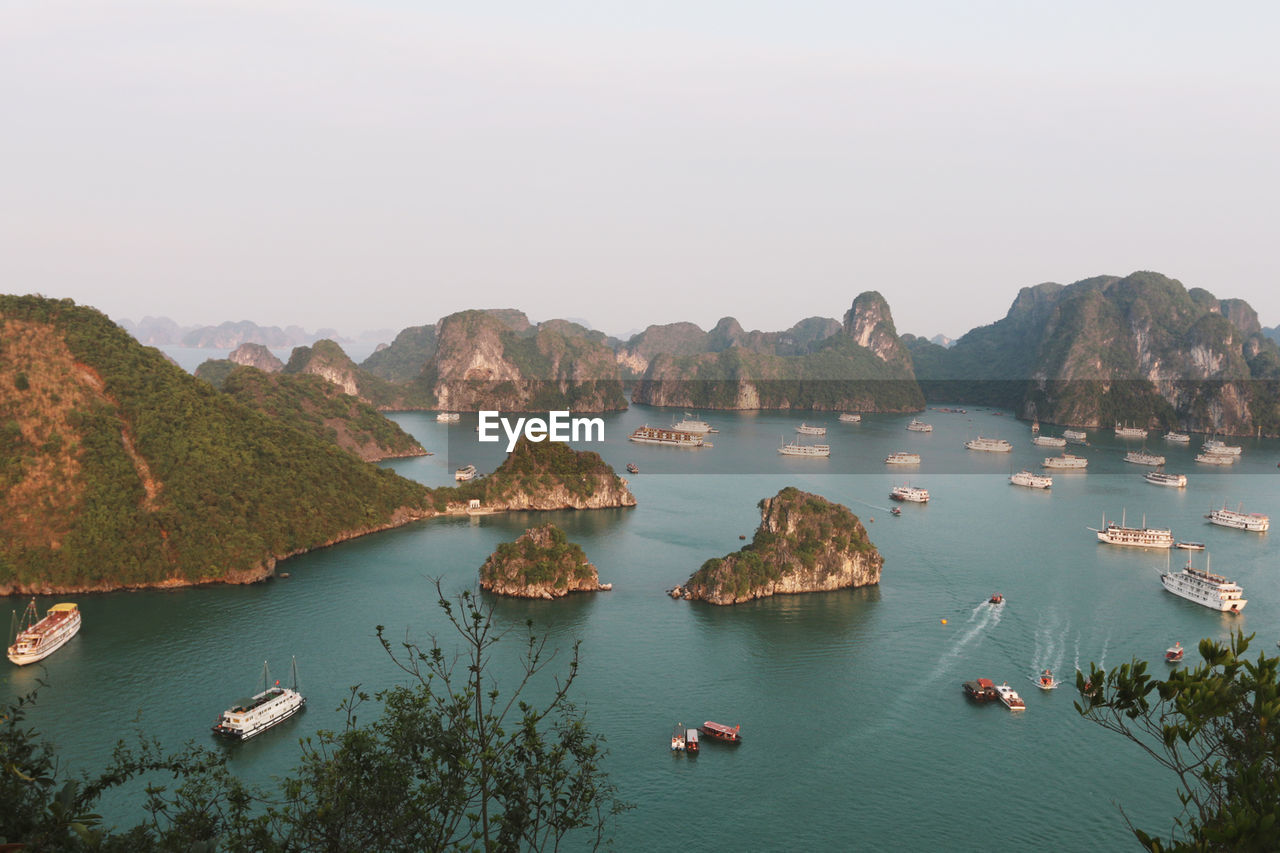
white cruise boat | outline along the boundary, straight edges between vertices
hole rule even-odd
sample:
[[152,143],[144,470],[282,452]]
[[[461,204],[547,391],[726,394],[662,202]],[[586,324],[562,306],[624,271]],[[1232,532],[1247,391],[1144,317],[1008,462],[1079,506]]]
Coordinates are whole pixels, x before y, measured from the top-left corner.
[[1103,517],[1103,528],[1095,531],[1100,542],[1121,546],[1149,548],[1172,548],[1174,542],[1171,530],[1166,528],[1147,528],[1144,517],[1142,528],[1131,528],[1126,526],[1123,513],[1122,520],[1119,524],[1113,521],[1109,522]]
[[1126,462],[1154,467],[1165,465],[1166,459],[1164,456],[1156,455],[1143,450],[1127,452],[1123,460]]
[[1231,454],[1209,453],[1196,454],[1195,461],[1199,463],[1226,466],[1233,465],[1240,457]]
[[468,481],[474,478],[477,474],[477,470],[474,465],[466,465],[455,470],[455,481],[459,482]]
[[460,421],[461,417],[460,413],[441,412],[436,415],[436,421],[442,423],[456,423]]
[[1239,585],[1219,575],[1213,574],[1208,570],[1208,562],[1204,571],[1193,569],[1189,555],[1187,565],[1178,572],[1169,571],[1161,574],[1161,581],[1166,590],[1195,603],[1223,612],[1239,613],[1247,603],[1247,599],[1243,598],[1243,590]]
[[827,431],[825,427],[813,426],[803,423],[794,430],[801,435],[825,436]]
[[891,490],[889,497],[894,500],[905,502],[927,503],[930,497],[927,489],[919,488],[906,485],[896,486]]
[[698,419],[695,416],[685,412],[682,420],[673,424],[671,429],[675,431],[704,435],[712,433],[717,433],[719,431],[706,422]]
[[1145,438],[1148,431],[1144,428],[1123,426],[1117,422],[1114,429],[1115,436],[1119,438]]
[[1174,431],[1168,431],[1163,437],[1165,441],[1177,443],[1189,444],[1190,440],[1190,436],[1187,434]]
[[778,453],[782,455],[804,457],[830,457],[830,445],[824,444],[814,444],[808,445],[795,442],[785,442],[778,448]]
[[1267,532],[1269,528],[1269,516],[1258,513],[1246,513],[1242,511],[1229,509],[1224,506],[1220,509],[1216,509],[1206,516],[1212,524],[1254,532]]
[[1072,469],[1081,470],[1087,467],[1088,461],[1086,458],[1066,453],[1056,457],[1047,457],[1043,460],[1042,467],[1053,469]]
[[1046,435],[1035,435],[1031,440],[1033,445],[1051,447],[1056,447],[1061,448],[1066,446],[1067,442],[1066,438]]
[[1012,452],[1012,446],[1009,442],[1003,439],[984,438],[979,435],[977,438],[966,441],[965,446],[970,450],[990,452]]
[[1069,441],[1080,443],[1084,443],[1087,439],[1087,435],[1085,431],[1078,430],[1066,429],[1063,433],[1063,437]]
[[915,432],[932,432],[934,427],[930,424],[922,421],[918,419],[914,419],[907,425],[906,429]]
[[[280,687],[278,682],[249,698],[241,700],[222,713],[212,730],[217,734],[238,740],[246,740],[293,716],[305,708],[306,698],[297,690],[296,659],[293,664],[293,686],[289,688]],[[269,672],[264,661],[263,676],[264,684],[269,683]]]
[[1143,476],[1146,481],[1155,485],[1176,488],[1186,488],[1188,480],[1186,474],[1177,474],[1158,471],[1147,472]]
[[919,454],[903,452],[894,452],[885,458],[885,464],[896,465],[909,465],[920,464],[921,458]]
[[1006,683],[995,687],[999,699],[1010,711],[1021,711],[1026,709],[1025,702],[1014,689],[1010,687]]
[[862,415],[855,413],[841,413],[838,417],[838,421],[844,423],[860,423],[862,419]]
[[81,615],[75,603],[59,603],[52,606],[43,619],[36,621],[36,605],[34,597],[26,609],[14,642],[7,650],[7,657],[13,663],[20,666],[37,662],[49,656],[76,635],[81,625]]
[[638,428],[629,436],[629,440],[635,442],[689,448],[708,446],[703,435],[667,428],[658,428],[645,425]]
[[1239,446],[1226,445],[1222,440],[1210,439],[1205,442],[1202,446],[1202,451],[1207,454],[1217,455],[1240,456],[1243,449]]
[[1010,484],[1015,485],[1039,489],[1049,489],[1052,485],[1052,477],[1047,475],[1039,475],[1027,470],[1023,470],[1010,476]]

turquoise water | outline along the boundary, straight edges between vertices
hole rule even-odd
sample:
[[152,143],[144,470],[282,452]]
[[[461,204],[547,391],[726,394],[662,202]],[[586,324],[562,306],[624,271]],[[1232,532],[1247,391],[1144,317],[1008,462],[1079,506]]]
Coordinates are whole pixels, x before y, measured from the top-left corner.
[[[2,690],[10,695],[47,680],[33,719],[79,768],[100,767],[116,739],[140,728],[173,748],[192,738],[205,744],[216,713],[252,688],[265,658],[282,679],[296,654],[308,712],[253,741],[228,748],[234,768],[256,780],[287,771],[297,754],[297,739],[341,722],[335,710],[350,685],[383,686],[400,677],[374,639],[374,625],[423,641],[442,626],[430,579],[439,576],[450,591],[471,583],[490,550],[532,525],[555,520],[583,547],[613,591],[556,602],[495,601],[497,620],[518,630],[531,617],[564,650],[582,640],[582,673],[573,695],[610,747],[608,770],[635,809],[619,820],[614,837],[623,850],[987,849],[994,831],[1016,843],[1071,851],[1131,847],[1117,803],[1137,825],[1157,831],[1178,811],[1174,780],[1135,747],[1078,718],[1070,689],[1042,693],[1029,678],[1045,666],[1068,678],[1074,666],[1159,657],[1176,640],[1192,648],[1201,637],[1226,638],[1234,626],[1258,633],[1258,645],[1274,652],[1280,611],[1272,537],[1208,526],[1202,515],[1223,502],[1278,515],[1280,442],[1246,441],[1242,463],[1212,471],[1191,461],[1196,448],[1161,447],[1171,470],[1190,474],[1186,491],[1154,487],[1120,457],[1137,443],[1093,435],[1088,474],[1057,473],[1050,493],[1008,486],[1008,473],[1058,451],[1030,446],[1027,426],[992,412],[927,413],[933,434],[905,432],[909,416],[868,416],[862,425],[837,424],[834,415],[705,413],[720,430],[711,449],[688,451],[630,445],[624,438],[638,423],[670,424],[672,411],[636,407],[607,417],[607,442],[595,448],[618,470],[633,460],[642,472],[630,478],[636,509],[438,519],[411,525],[289,560],[279,567],[292,576],[257,585],[75,597],[84,612],[84,630],[40,671],[5,667]],[[879,587],[776,598],[728,608],[674,601],[663,594],[709,558],[737,549],[759,523],[756,501],[792,484],[851,506],[886,559]],[[1087,528],[1121,512],[1209,544],[1213,569],[1242,583],[1250,602],[1241,618],[1220,615],[1165,593],[1157,580],[1167,554],[1100,546]],[[388,466],[433,486],[452,482],[452,467],[469,461],[488,472],[502,459],[501,447],[472,447],[474,417],[449,428],[425,413],[404,413],[394,418],[437,456],[391,461]],[[709,720],[741,725],[745,742],[738,748],[711,743],[694,759],[669,753],[670,727]],[[778,439],[802,420],[829,426],[830,461],[778,457]],[[1028,703],[1022,715],[965,701],[959,683],[982,675],[1017,686]],[[933,501],[890,518],[887,491],[907,479],[930,490]],[[965,451],[963,439],[981,433],[1014,441],[1013,455]],[[910,473],[886,470],[879,460],[893,450],[917,450],[924,462]],[[1008,600],[998,612],[983,604],[997,590]]]

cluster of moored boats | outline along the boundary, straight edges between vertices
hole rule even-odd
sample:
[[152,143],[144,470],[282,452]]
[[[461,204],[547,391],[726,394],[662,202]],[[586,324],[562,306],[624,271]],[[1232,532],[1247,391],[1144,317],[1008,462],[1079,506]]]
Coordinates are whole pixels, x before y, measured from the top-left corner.
[[742,740],[740,726],[730,726],[706,720],[700,727],[686,727],[682,722],[675,725],[671,738],[671,752],[676,753],[684,753],[691,756],[699,754],[702,740],[715,741],[732,744],[740,744]]

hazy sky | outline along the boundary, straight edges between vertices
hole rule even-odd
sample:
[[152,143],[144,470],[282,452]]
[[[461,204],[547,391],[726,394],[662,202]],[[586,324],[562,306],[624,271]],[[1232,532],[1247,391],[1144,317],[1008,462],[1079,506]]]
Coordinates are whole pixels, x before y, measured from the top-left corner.
[[185,325],[233,320],[358,330],[421,324],[466,307],[518,306],[536,320],[578,316],[611,333],[686,318],[707,327],[729,314],[749,328],[780,329],[807,315],[841,316],[858,292],[876,288],[888,298],[900,331],[955,334],[1002,317],[1019,286],[1148,268],[1254,305],[1266,325],[1280,324],[1280,257],[1274,249],[1280,201],[1280,4],[1160,2],[654,2],[463,3],[296,0],[0,1],[0,277],[4,291],[72,297],[118,318],[166,315]]

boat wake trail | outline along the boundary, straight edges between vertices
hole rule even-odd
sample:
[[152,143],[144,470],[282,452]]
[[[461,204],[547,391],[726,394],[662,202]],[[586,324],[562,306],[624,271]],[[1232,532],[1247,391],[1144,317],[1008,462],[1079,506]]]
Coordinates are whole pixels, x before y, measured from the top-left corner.
[[951,647],[941,655],[936,667],[926,681],[932,681],[943,675],[949,665],[983,632],[998,625],[1003,613],[1004,605],[993,605],[984,602],[974,609],[968,621],[972,624]]
[[[1063,627],[1061,617],[1055,612],[1037,629],[1036,644],[1032,663],[1037,672],[1047,669],[1055,670],[1060,669],[1065,658],[1066,650],[1066,639],[1069,634],[1071,625],[1069,619]],[[1078,664],[1078,637],[1076,643],[1076,659]]]

